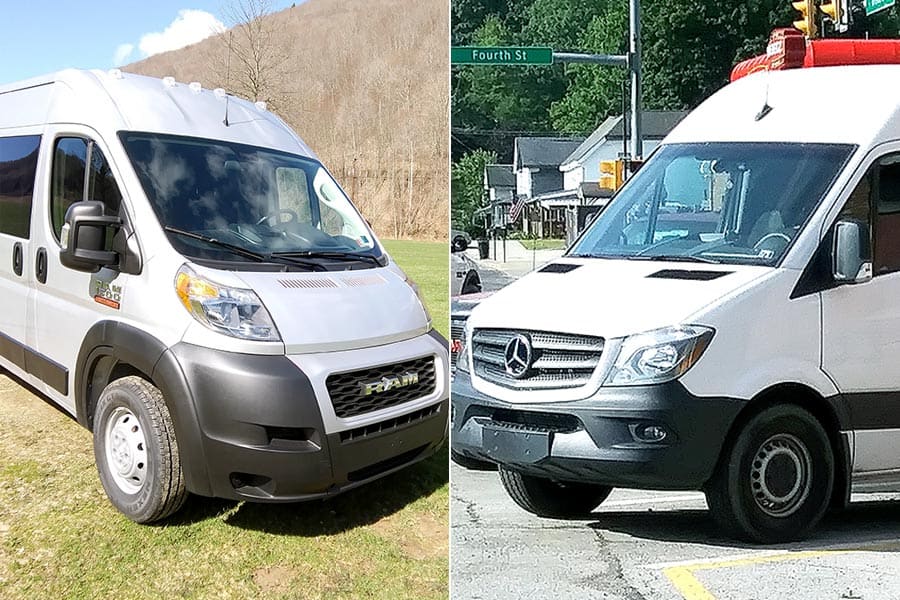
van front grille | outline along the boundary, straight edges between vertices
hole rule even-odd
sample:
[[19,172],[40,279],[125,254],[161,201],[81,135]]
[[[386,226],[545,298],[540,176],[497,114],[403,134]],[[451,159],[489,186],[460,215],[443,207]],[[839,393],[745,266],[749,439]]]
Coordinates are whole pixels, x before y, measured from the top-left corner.
[[402,362],[349,372],[329,375],[325,382],[337,417],[348,418],[403,404],[432,394],[436,388],[435,360],[432,355]]
[[[472,335],[472,352],[473,368],[475,375],[491,383],[514,389],[555,389],[579,387],[587,384],[602,356],[604,341],[601,337],[527,330],[491,329],[478,329]],[[516,337],[530,348],[530,359],[524,369],[507,368],[507,349]]]

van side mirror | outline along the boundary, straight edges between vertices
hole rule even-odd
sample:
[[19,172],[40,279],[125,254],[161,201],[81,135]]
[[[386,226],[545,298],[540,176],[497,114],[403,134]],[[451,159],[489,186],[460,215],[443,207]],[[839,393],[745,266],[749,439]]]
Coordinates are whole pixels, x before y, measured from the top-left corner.
[[104,203],[97,201],[74,202],[66,212],[65,221],[60,238],[63,248],[60,253],[60,261],[67,268],[91,273],[99,271],[102,267],[115,265],[119,262],[117,253],[105,250],[105,241],[108,228],[120,228],[123,222],[118,216],[104,216]]
[[833,276],[836,281],[848,283],[860,283],[868,281],[872,278],[872,266],[868,226],[864,223],[853,220],[844,220],[837,223],[835,227],[833,255]]

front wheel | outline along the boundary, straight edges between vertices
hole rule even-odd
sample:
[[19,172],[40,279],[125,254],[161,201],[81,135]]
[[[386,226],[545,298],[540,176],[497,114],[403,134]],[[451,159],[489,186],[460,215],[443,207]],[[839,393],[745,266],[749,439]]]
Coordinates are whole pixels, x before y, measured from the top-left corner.
[[96,407],[93,428],[94,452],[101,482],[112,504],[131,520],[140,523],[148,523],[166,518],[181,508],[187,496],[173,423],[160,390],[144,379],[134,376],[129,376],[112,382],[103,391]]
[[609,486],[579,483],[562,482],[526,475],[501,466],[499,470],[501,481],[506,491],[516,504],[525,510],[539,516],[545,517],[566,519],[586,517],[609,496],[612,490]]
[[828,508],[834,483],[834,457],[827,434],[816,418],[801,408],[789,404],[766,409],[750,419],[724,453],[717,469],[706,490],[707,500],[712,516],[723,529],[736,537],[759,543],[779,543],[802,538],[817,524]]

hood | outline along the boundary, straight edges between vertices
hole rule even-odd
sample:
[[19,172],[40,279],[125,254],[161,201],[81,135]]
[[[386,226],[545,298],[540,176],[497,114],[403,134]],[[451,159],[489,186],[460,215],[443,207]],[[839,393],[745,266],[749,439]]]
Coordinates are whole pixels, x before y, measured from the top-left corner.
[[522,278],[481,302],[473,311],[469,321],[472,328],[490,327],[539,330],[600,336],[610,339],[681,323],[708,305],[775,270],[769,267],[703,264],[656,261],[591,259],[572,259],[553,262]]
[[336,351],[375,346],[409,339],[428,332],[429,325],[424,309],[413,289],[404,280],[402,273],[390,268],[333,272],[289,273],[239,272],[238,276],[258,295],[268,310],[283,340],[287,354]]

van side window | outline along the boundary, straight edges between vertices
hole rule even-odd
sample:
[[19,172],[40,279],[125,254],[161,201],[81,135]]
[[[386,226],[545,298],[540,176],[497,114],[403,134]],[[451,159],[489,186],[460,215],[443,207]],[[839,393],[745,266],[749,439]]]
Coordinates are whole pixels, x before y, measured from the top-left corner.
[[84,200],[97,200],[105,203],[107,214],[118,214],[121,203],[121,194],[112,174],[108,163],[99,147],[92,141],[81,138],[61,138],[56,142],[52,172],[50,212],[52,227],[57,240],[59,240],[66,213],[71,204]]
[[30,238],[30,225],[33,194],[40,140],[40,136],[18,136],[14,137],[0,138],[0,232],[25,239]]
[[874,264],[874,274],[878,275],[900,271],[900,155],[890,155],[879,160],[874,168],[875,174],[873,187],[876,211],[875,227]]

